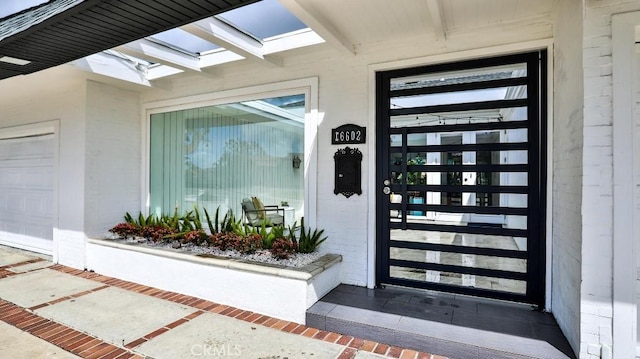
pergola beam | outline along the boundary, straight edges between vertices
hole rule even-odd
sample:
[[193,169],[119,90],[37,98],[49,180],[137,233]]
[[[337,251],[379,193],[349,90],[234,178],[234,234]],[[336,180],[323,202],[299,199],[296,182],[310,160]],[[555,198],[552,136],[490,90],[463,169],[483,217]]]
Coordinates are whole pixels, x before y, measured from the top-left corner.
[[282,5],[301,21],[304,23],[327,42],[340,51],[346,54],[352,55],[356,55],[355,45],[334,27],[330,21],[315,13],[307,7],[303,6],[298,0],[279,0],[280,4]]
[[308,27],[304,29],[298,30],[285,34],[265,39],[264,42],[264,51],[265,55],[273,54],[285,51],[323,43],[326,41]]
[[247,59],[256,59],[277,66],[282,66],[282,61],[271,57],[265,56],[263,45],[261,42],[224,22],[214,17],[209,18],[182,26],[181,29],[212,43],[218,45]]
[[148,68],[146,78],[151,81],[184,72],[183,70],[178,69],[164,65],[159,65]]
[[137,67],[135,63],[128,59],[104,52],[101,52],[70,62],[70,64],[77,68],[97,75],[106,76],[131,83],[147,87],[151,86],[149,80],[146,76],[144,69]]
[[165,65],[185,71],[201,72],[199,60],[198,58],[146,39],[140,39],[115,48],[115,50],[125,54]]
[[437,40],[445,40],[447,36],[446,28],[446,24],[444,18],[442,7],[440,0],[427,0],[427,4],[428,10],[434,26],[434,29]]

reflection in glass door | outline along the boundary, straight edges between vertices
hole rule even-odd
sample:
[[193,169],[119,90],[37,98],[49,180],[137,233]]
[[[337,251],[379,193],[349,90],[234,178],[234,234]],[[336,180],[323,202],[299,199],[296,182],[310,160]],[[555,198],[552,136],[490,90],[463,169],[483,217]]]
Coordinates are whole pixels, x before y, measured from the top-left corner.
[[544,80],[545,52],[525,54],[377,73],[377,92],[378,150],[378,253],[377,282],[539,304],[544,302],[544,233],[545,137]]

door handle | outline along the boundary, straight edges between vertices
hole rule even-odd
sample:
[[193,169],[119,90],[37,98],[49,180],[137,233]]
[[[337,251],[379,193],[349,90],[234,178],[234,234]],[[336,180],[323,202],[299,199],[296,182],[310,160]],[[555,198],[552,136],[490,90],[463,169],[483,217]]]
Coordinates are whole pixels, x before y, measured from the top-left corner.
[[390,187],[389,187],[391,183],[389,179],[385,179],[383,182],[384,186],[383,188],[383,192],[385,195],[389,195],[391,192],[391,191]]

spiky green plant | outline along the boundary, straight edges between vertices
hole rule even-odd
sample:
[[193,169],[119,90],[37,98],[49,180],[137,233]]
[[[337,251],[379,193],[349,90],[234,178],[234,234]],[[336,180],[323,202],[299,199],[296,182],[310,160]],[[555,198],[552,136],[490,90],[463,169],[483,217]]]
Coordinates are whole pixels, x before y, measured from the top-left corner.
[[[328,237],[322,237],[324,230],[313,229],[313,233],[311,228],[306,229],[304,225],[304,218],[301,219],[300,233],[298,241],[298,253],[311,253],[316,251],[320,244],[322,244]],[[295,241],[295,234],[293,234],[292,241]]]
[[218,233],[219,231],[219,225],[218,221],[219,211],[220,207],[218,206],[215,213],[215,224],[212,222],[209,214],[206,208],[204,206],[203,208],[205,215],[205,216],[209,230],[211,235]]
[[124,218],[126,223],[133,224],[137,224],[135,220],[128,211],[125,215]]
[[200,213],[198,209],[197,205],[194,204],[194,208],[193,213],[192,222],[195,230],[202,231],[203,229],[202,221],[201,220]]
[[174,229],[176,231],[180,229],[180,215],[179,217],[177,206],[175,209],[174,207],[174,212],[173,216],[163,215],[161,221],[163,223],[170,228]]
[[235,216],[234,216],[232,211],[230,209],[225,215],[220,225],[220,231],[223,232],[232,232],[233,230],[233,223],[235,223]]

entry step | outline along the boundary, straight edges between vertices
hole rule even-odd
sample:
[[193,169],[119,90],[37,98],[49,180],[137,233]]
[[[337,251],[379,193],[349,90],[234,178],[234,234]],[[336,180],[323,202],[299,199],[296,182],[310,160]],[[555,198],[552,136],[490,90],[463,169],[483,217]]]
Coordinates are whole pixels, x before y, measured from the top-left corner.
[[400,288],[370,289],[355,286],[341,285],[307,310],[306,324],[311,327],[384,343],[459,359],[533,358],[556,359],[576,358],[552,315],[534,310],[527,306],[458,296]]

